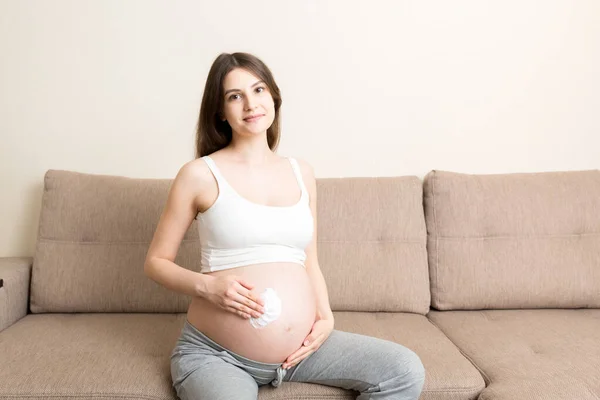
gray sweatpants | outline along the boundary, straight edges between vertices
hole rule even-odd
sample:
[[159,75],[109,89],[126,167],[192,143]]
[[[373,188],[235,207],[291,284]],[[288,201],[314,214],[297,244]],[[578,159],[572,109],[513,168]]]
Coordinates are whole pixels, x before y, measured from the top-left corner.
[[183,400],[256,400],[259,386],[267,384],[277,387],[283,382],[308,382],[354,390],[361,393],[356,400],[418,400],[424,384],[425,374],[420,358],[411,350],[397,343],[363,335],[334,330],[317,351],[287,371],[281,368],[281,363],[273,364],[257,362],[243,357],[224,348],[198,330],[186,320],[181,334],[171,355],[171,373],[173,384],[179,398]]

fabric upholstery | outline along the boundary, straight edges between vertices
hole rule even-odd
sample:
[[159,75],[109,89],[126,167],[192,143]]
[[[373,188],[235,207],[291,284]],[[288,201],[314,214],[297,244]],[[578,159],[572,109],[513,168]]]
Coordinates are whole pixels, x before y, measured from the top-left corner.
[[[45,174],[39,233],[34,260],[31,293],[31,309],[33,313],[56,312],[185,312],[190,301],[186,296],[171,292],[152,281],[143,272],[143,263],[157,223],[166,201],[171,180],[142,179],[51,170]],[[422,187],[417,177],[377,178],[324,179],[318,181],[318,234],[319,261],[330,292],[330,302],[334,310],[418,312],[425,315],[429,309],[429,286],[426,245],[426,233],[422,202]],[[192,222],[181,244],[175,263],[196,272],[200,270],[200,249],[196,220]]]
[[478,367],[485,378],[487,387],[481,392],[480,400],[562,400],[566,399],[593,400],[600,399],[600,313],[598,309],[561,310],[557,309],[534,310],[433,311],[428,318]]
[[431,284],[432,307],[439,310],[466,309],[561,308],[600,307],[600,195],[600,170],[482,175],[473,175],[434,170],[427,174],[424,181],[424,202],[428,235],[428,249]]
[[[33,265],[31,292],[31,309],[32,313],[53,312],[183,312],[191,300],[184,295],[172,292],[152,281],[144,274],[143,269],[146,254],[159,218],[167,198],[170,180],[129,178],[89,174],[67,171],[49,170],[45,176],[38,236]],[[197,237],[193,225],[185,235],[175,261],[180,266],[198,271],[200,255]]]
[[474,366],[462,355],[457,347],[436,327],[425,317],[417,314],[399,313],[336,312],[335,317],[335,329],[367,335],[399,343],[415,352],[420,358],[425,368],[426,377],[421,400],[448,399],[454,400],[463,399],[475,399],[484,387],[484,382],[481,376]]
[[4,258],[0,258],[0,278],[4,282],[0,290],[0,332],[25,316],[28,311],[28,300],[30,281],[32,257],[8,257]]
[[317,180],[318,206],[318,237],[319,263],[328,286],[332,309],[340,311],[401,311],[425,314],[429,311],[430,300],[426,242],[426,230],[422,205],[422,186],[417,177],[385,177],[381,178],[330,178]]
[[[53,397],[72,397],[80,399],[102,398],[107,399],[177,399],[170,378],[170,362],[169,357],[185,321],[185,314],[149,313],[90,313],[56,314],[30,314],[0,334],[0,351],[3,361],[0,365],[0,382],[10,382],[10,385],[0,384],[0,398],[39,399]],[[335,312],[336,329],[370,335],[402,344],[416,352],[421,358],[427,372],[425,387],[421,398],[426,400],[447,399],[459,400],[474,399],[483,387],[483,380],[477,371],[448,339],[423,316],[409,313],[379,313]],[[357,393],[327,386],[285,382],[280,388],[262,387],[258,399],[353,399]]]

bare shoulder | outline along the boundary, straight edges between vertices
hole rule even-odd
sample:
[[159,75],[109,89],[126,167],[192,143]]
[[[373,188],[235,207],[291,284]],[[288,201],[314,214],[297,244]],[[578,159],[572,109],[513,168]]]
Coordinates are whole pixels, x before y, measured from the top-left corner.
[[307,161],[303,159],[295,158],[299,166],[302,176],[305,185],[311,199],[315,199],[317,190],[316,179],[312,165],[307,162]]
[[203,160],[199,159],[195,159],[183,164],[177,174],[175,180],[182,183],[187,187],[194,192],[198,192],[205,188],[206,185],[212,183],[212,176],[209,168]]
[[218,194],[218,188],[212,174],[210,169],[204,160],[198,158],[188,162],[181,167],[174,181],[173,186],[179,192],[184,193],[184,195],[192,203],[194,208],[197,212],[206,210],[214,201]]
[[303,176],[303,178],[311,180],[315,180],[315,177],[314,170],[311,164],[309,164],[306,160],[299,158],[295,158],[298,163],[299,166]]

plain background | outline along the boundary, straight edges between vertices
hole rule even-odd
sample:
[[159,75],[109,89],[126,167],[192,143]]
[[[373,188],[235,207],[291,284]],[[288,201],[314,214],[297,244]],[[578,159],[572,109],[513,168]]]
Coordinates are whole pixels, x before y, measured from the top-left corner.
[[259,56],[272,70],[283,95],[281,154],[306,159],[319,177],[425,175],[432,169],[469,173],[500,173],[595,169],[600,165],[600,0],[443,1],[356,1],[339,0],[201,1],[101,0],[0,1],[0,188],[0,256],[31,256],[34,252],[45,171],[54,169],[145,178],[173,178],[181,166],[194,157],[194,136],[204,82],[212,61],[221,52],[247,51]]

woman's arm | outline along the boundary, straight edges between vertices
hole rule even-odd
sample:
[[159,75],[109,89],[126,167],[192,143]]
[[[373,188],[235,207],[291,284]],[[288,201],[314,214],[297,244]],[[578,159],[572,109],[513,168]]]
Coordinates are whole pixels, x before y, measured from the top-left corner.
[[209,172],[206,166],[206,171],[190,162],[181,168],[171,185],[166,204],[161,215],[144,263],[144,272],[149,278],[170,290],[192,296],[203,296],[207,293],[209,284],[213,277],[201,274],[177,265],[174,261],[183,238],[197,214],[197,210],[194,199],[201,189],[205,177]]

